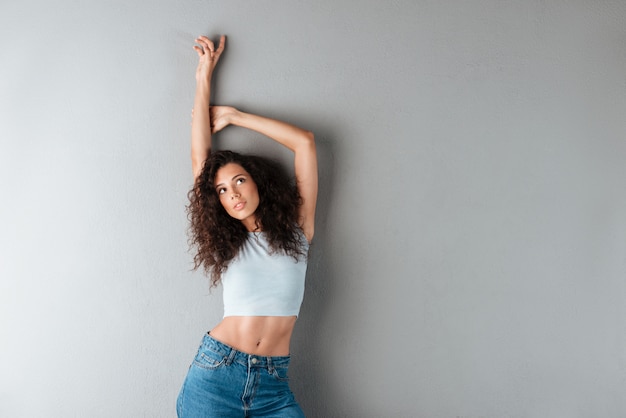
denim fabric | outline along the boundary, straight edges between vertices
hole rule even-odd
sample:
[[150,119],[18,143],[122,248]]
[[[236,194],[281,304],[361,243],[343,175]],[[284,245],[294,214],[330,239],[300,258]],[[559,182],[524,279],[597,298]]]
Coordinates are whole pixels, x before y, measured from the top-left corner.
[[287,374],[290,356],[268,357],[246,354],[216,340],[206,334],[190,367],[177,400],[177,413],[179,418],[222,417],[305,417],[289,388]]

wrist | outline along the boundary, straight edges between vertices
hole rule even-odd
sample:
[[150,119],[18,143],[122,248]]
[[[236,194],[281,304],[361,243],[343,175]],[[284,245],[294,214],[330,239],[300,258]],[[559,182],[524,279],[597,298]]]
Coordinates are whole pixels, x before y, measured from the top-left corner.
[[228,119],[229,120],[229,124],[239,126],[241,126],[244,113],[235,108],[232,108],[232,110]]

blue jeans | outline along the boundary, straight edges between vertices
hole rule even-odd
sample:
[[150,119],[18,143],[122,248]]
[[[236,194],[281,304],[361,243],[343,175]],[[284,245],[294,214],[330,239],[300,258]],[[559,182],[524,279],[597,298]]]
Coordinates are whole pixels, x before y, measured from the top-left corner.
[[179,418],[222,417],[305,417],[289,388],[287,374],[290,356],[269,357],[246,354],[216,340],[207,334],[204,337],[187,375],[177,400],[177,413]]

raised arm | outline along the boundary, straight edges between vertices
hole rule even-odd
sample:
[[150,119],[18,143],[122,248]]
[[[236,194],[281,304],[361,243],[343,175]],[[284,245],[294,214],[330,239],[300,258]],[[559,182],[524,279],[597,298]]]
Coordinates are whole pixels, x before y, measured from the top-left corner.
[[230,124],[242,127],[256,131],[269,137],[294,152],[294,162],[296,179],[298,190],[303,201],[299,213],[300,225],[308,241],[312,240],[314,233],[314,224],[318,187],[318,177],[316,148],[313,134],[308,131],[284,122],[260,116],[242,112],[232,107],[222,106],[211,106],[210,111],[213,124],[212,133],[217,132]]
[[195,40],[197,44],[193,47],[198,54],[199,58],[198,66],[196,72],[196,87],[192,119],[191,138],[191,156],[194,181],[200,173],[203,165],[208,156],[211,146],[211,124],[209,108],[210,104],[211,82],[212,75],[216,65],[225,47],[225,36],[221,36],[219,45],[216,49],[212,41],[205,36],[201,36]]

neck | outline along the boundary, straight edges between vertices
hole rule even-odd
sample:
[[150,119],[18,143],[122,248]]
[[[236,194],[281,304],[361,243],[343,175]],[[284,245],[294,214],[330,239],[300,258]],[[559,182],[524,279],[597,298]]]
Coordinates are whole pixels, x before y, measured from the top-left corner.
[[244,219],[241,221],[242,223],[246,228],[248,232],[259,232],[261,231],[261,227],[257,223],[257,222],[255,218],[251,216],[251,217]]

